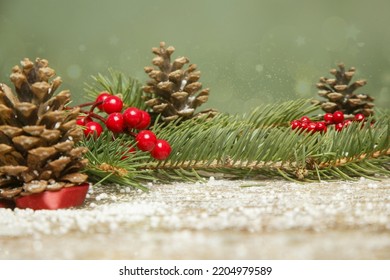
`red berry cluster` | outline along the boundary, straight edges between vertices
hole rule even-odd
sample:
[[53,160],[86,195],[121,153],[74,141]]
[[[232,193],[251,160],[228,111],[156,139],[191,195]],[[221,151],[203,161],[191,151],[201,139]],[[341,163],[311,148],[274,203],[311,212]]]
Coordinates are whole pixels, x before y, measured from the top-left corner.
[[[138,149],[142,151],[146,151],[150,152],[152,157],[159,160],[163,160],[167,158],[171,152],[171,148],[168,142],[161,139],[157,139],[156,135],[151,130],[146,130],[149,126],[151,122],[151,117],[147,112],[134,107],[126,108],[122,113],[123,105],[123,101],[119,96],[113,95],[107,92],[103,92],[99,94],[94,102],[83,104],[79,107],[87,106],[91,106],[91,109],[77,119],[77,124],[84,127],[84,135],[88,137],[92,136],[99,137],[103,130],[103,128],[99,121],[105,125],[107,129],[116,134],[121,133],[127,133],[135,137]],[[104,112],[108,115],[105,118],[98,114],[94,113],[94,108],[98,108],[102,112]],[[131,146],[129,152],[134,152],[134,148]]]
[[293,120],[291,123],[291,128],[294,130],[306,131],[311,133],[318,132],[325,133],[330,125],[334,125],[335,131],[341,131],[345,127],[349,125],[353,121],[362,122],[365,120],[365,116],[359,113],[355,115],[353,120],[349,119],[346,120],[343,112],[337,111],[333,113],[326,113],[323,118],[323,121],[312,121],[309,117],[305,116],[302,117],[298,120]]

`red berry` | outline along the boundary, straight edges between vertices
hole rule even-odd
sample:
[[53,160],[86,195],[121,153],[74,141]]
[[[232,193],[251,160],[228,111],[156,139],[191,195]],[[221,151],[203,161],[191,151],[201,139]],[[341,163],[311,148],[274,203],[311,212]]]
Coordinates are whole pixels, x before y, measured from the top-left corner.
[[117,96],[108,96],[108,97],[104,99],[102,106],[104,111],[108,114],[114,113],[117,112],[121,112],[121,111],[123,107],[123,101]]
[[309,117],[305,116],[301,117],[300,121],[303,122],[309,123],[311,121]]
[[155,135],[152,131],[146,130],[141,130],[136,137],[137,145],[138,148],[143,151],[152,151],[156,143],[157,139]]
[[311,132],[315,132],[316,130],[316,124],[315,122],[312,122],[308,123],[307,131]]
[[315,130],[319,132],[326,132],[327,128],[326,123],[324,122],[317,122],[316,125]]
[[98,123],[92,121],[85,124],[85,128],[83,131],[85,136],[92,136],[99,137],[103,130],[102,126]]
[[303,131],[308,129],[309,123],[307,122],[301,122],[300,129]]
[[76,124],[80,126],[84,126],[85,122],[84,121],[84,117],[78,118],[80,117],[77,117],[76,122]]
[[345,127],[351,124],[352,122],[352,120],[345,120],[343,124],[344,128]]
[[76,124],[81,126],[85,126],[85,124],[92,121],[92,118],[88,116],[78,116],[76,120]]
[[156,159],[159,160],[164,160],[169,156],[171,152],[171,148],[168,142],[164,140],[160,139],[158,141],[157,139],[155,146],[151,152],[151,156]]
[[335,130],[337,131],[341,131],[343,129],[344,125],[342,122],[340,123],[335,124]]
[[129,150],[127,152],[123,152],[122,155],[121,160],[123,160],[127,158],[128,158],[127,154],[135,153],[136,151],[136,150],[133,146],[129,146]]
[[111,94],[107,92],[101,92],[97,97],[95,101],[95,103],[99,103],[101,104],[97,105],[97,106],[102,112],[103,108],[103,103],[102,103],[99,102],[104,102],[104,101],[107,97],[111,96]]
[[342,123],[344,120],[344,113],[340,111],[335,111],[333,114],[333,122],[337,124],[338,123]]
[[293,120],[291,123],[291,128],[294,130],[298,128],[300,128],[301,124],[301,121],[297,120]]
[[124,128],[124,119],[122,114],[120,113],[111,113],[107,118],[105,123],[107,128],[112,131],[112,132],[117,133],[123,132]]
[[133,107],[129,107],[131,108],[127,108],[123,113],[124,120],[126,124],[126,125],[129,129],[136,128],[140,123],[142,119],[142,114],[140,109]]
[[333,122],[333,114],[331,113],[325,113],[323,119],[324,117],[324,121],[328,124],[332,124]]
[[359,113],[357,114],[356,114],[354,118],[355,120],[356,121],[360,122],[364,121],[365,117],[363,114]]
[[150,114],[145,111],[141,110],[139,110],[141,114],[141,119],[140,123],[134,128],[141,130],[148,128],[150,124],[151,120]]

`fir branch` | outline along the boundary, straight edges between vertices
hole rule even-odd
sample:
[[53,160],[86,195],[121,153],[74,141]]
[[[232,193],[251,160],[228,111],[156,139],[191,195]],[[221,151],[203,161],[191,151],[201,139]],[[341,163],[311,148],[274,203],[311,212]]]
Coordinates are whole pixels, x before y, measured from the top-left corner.
[[[370,176],[374,174],[389,175],[385,165],[389,162],[390,143],[389,116],[384,115],[372,126],[372,119],[368,119],[365,125],[354,123],[341,132],[331,131],[323,135],[319,134],[299,133],[293,132],[289,127],[265,126],[273,123],[262,117],[258,109],[247,118],[225,115],[218,116],[212,120],[204,120],[199,123],[185,122],[178,126],[167,126],[161,132],[165,138],[175,143],[173,154],[169,160],[157,166],[150,166],[158,173],[160,169],[170,170],[191,168],[201,173],[214,174],[238,178],[253,177],[273,177],[277,175],[294,180],[349,179],[358,176]],[[303,108],[294,108],[298,101],[284,103],[280,112],[275,104],[272,117],[275,120],[280,119],[279,123],[287,122],[282,115],[287,112],[291,114],[291,108],[299,112],[298,116],[302,116]],[[264,110],[264,116],[269,116],[269,110]],[[376,166],[368,169],[367,165]],[[252,117],[258,114],[258,119]],[[360,170],[363,165],[366,169]]]
[[[364,125],[354,122],[341,132],[330,129],[324,134],[299,133],[290,129],[290,121],[309,114],[313,115],[319,106],[309,105],[309,100],[295,100],[254,109],[251,113],[242,115],[232,115],[221,113],[209,120],[206,116],[185,121],[178,120],[165,124],[156,122],[152,129],[158,137],[167,140],[173,148],[171,156],[166,161],[157,162],[144,153],[139,151],[123,159],[121,154],[125,152],[129,145],[135,145],[133,138],[124,135],[111,140],[111,135],[107,132],[97,139],[88,139],[83,142],[90,150],[87,156],[90,162],[86,171],[95,182],[101,181],[122,184],[142,188],[146,181],[199,180],[205,177],[213,176],[229,178],[272,178],[277,177],[297,181],[327,180],[342,179],[350,180],[360,176],[373,178],[377,175],[388,176],[390,171],[390,112],[385,110],[378,110],[374,121],[373,117],[368,118]],[[114,93],[121,92],[128,105],[145,108],[140,83],[133,79],[124,77],[121,73],[110,70],[111,77],[106,77],[100,74],[94,78],[95,83],[86,90],[93,99],[102,89]]]

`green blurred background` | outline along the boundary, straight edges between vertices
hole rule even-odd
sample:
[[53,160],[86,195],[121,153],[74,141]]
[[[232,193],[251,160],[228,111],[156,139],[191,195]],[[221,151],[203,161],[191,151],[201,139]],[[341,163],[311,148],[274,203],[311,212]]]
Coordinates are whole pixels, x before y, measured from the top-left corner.
[[39,0],[0,0],[0,80],[9,84],[9,69],[25,57],[32,59],[36,57],[47,58],[52,66],[64,81],[62,89],[69,88],[77,102],[83,100],[85,83],[91,83],[91,75],[106,73],[109,67],[122,71],[144,82],[148,79],[142,68],[151,64],[152,55],[151,48],[164,41],[176,48],[175,56],[187,56],[192,63],[196,63],[202,72],[201,82],[212,89],[209,104],[202,107],[213,107],[226,112],[243,112],[255,106],[301,97],[313,98],[317,96],[315,85],[320,76],[330,76],[329,69],[342,60],[347,66],[355,66],[358,70],[355,78],[367,78],[368,84],[358,92],[369,94],[376,98],[376,106],[390,108],[390,4],[389,0],[353,1],[329,0],[325,1],[305,0],[207,0],[187,1],[179,0],[151,1],[112,0],[108,1],[90,0],[79,1]]

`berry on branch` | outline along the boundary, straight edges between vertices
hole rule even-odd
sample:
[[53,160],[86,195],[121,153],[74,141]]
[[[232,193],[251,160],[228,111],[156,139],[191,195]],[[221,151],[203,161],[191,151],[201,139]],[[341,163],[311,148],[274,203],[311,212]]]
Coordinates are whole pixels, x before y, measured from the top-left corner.
[[89,122],[92,121],[92,118],[88,117],[90,116],[85,116],[81,115],[77,117],[76,122],[77,125],[84,126]]
[[100,111],[103,111],[103,103],[106,98],[110,96],[111,96],[111,94],[107,92],[101,92],[97,97],[95,101],[95,105],[96,103],[98,108]]
[[310,121],[311,121],[309,117],[305,116],[304,116],[302,117],[301,117],[300,121],[303,122],[310,123]]
[[107,118],[105,124],[107,128],[111,131],[115,133],[120,133],[124,131],[124,119],[122,114],[120,113],[111,113]]
[[136,137],[137,145],[138,148],[142,151],[152,151],[155,146],[157,139],[155,135],[152,131],[148,130],[141,130]]
[[108,114],[114,113],[117,112],[121,112],[121,111],[123,107],[123,102],[121,98],[113,95],[114,96],[109,96],[104,99],[102,106],[103,110]]
[[140,123],[142,119],[142,114],[140,109],[133,107],[129,107],[131,108],[127,108],[123,113],[123,116],[126,126],[130,129],[136,128]]
[[344,123],[340,122],[340,123],[335,124],[335,130],[340,132],[343,128],[344,127]]
[[135,128],[139,130],[143,130],[148,128],[151,122],[151,118],[149,114],[149,113],[145,112],[147,111],[140,110],[141,116],[141,120],[137,126]]
[[327,131],[327,127],[325,122],[319,122],[315,123],[316,127],[315,126],[315,131],[320,132],[325,132]]
[[[103,130],[102,126],[98,122],[92,121],[96,118],[99,122],[104,123],[107,129],[113,133],[125,133],[136,139],[136,147],[140,150],[150,152],[153,158],[159,160],[164,160],[170,155],[171,148],[168,142],[161,139],[157,140],[156,135],[151,131],[146,129],[150,126],[151,118],[148,112],[139,109],[135,107],[130,107],[121,112],[123,107],[123,101],[119,96],[110,94],[106,92],[101,92],[95,100],[94,102],[86,103],[79,105],[79,107],[91,106],[90,111],[80,111],[83,113],[78,116],[77,123],[78,125],[83,126],[83,130],[85,137],[91,137],[89,136],[99,137]],[[106,119],[100,115],[94,112],[94,109],[101,105],[104,112],[108,114]],[[121,159],[126,159],[130,153],[136,152],[135,148],[132,145],[127,152],[121,154]],[[140,130],[138,134],[133,130]]]
[[342,123],[344,120],[344,113],[340,111],[335,111],[333,114],[333,122],[337,124],[338,123]]
[[293,120],[291,123],[291,128],[294,130],[301,127],[301,121],[297,120]]
[[331,113],[325,113],[323,117],[325,122],[327,123],[325,124],[332,124],[333,122],[333,114]]
[[103,130],[102,126],[99,123],[91,121],[86,124],[85,123],[85,127],[83,131],[85,136],[87,137],[92,136],[99,137]]
[[156,159],[159,160],[165,160],[169,156],[171,152],[171,148],[168,142],[164,140],[160,139],[159,138],[156,142],[155,146],[151,152],[151,156]]
[[355,120],[356,121],[360,122],[364,121],[365,117],[363,114],[359,113],[357,114],[356,114],[354,118]]

